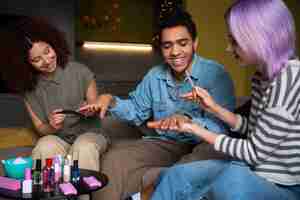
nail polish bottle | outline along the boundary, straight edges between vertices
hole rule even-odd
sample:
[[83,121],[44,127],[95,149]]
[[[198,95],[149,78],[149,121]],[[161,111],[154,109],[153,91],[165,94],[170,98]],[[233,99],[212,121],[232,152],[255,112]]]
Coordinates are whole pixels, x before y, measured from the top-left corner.
[[51,158],[47,158],[46,161],[46,165],[43,169],[43,191],[46,192],[51,192],[53,190],[54,176],[54,171],[52,167],[52,160]]
[[27,193],[32,193],[32,184],[31,173],[31,169],[29,168],[25,168],[25,179],[22,183],[22,193],[24,193],[29,194]]
[[36,185],[42,185],[42,176],[41,163],[41,159],[36,159],[35,162],[35,169],[33,171],[33,184]]
[[60,161],[58,156],[57,155],[54,159],[54,181],[55,183],[59,183],[61,180],[61,170]]
[[66,182],[70,182],[71,180],[71,155],[67,155],[67,158],[65,159],[63,173],[63,181]]
[[72,183],[74,184],[78,184],[80,179],[80,173],[78,165],[78,160],[74,160],[73,163],[71,177],[72,175]]

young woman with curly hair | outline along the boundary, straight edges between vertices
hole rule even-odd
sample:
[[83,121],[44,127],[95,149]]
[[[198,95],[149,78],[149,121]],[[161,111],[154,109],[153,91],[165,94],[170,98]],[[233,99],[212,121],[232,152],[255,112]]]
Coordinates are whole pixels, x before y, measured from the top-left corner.
[[108,148],[108,143],[107,138],[103,135],[99,125],[99,120],[96,113],[91,110],[81,114],[84,115],[66,113],[62,110],[71,110],[75,111],[85,104],[92,104],[97,101],[98,96],[95,78],[94,74],[85,65],[75,62],[69,62],[70,52],[64,34],[48,22],[40,18],[26,17],[19,17],[9,28],[6,35],[4,43],[1,48],[4,56],[1,61],[2,65],[6,67],[3,71],[3,77],[11,91],[15,92],[23,96],[34,126],[38,133],[42,136],[37,143],[32,153],[33,159],[41,158],[43,160],[59,154],[64,156],[68,154],[73,155],[73,159],[78,159],[80,168],[96,170],[100,171],[100,155]]

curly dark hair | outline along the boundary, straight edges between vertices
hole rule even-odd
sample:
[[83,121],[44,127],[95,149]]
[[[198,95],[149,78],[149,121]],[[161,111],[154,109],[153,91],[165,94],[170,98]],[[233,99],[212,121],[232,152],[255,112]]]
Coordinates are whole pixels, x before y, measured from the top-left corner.
[[70,51],[64,34],[44,19],[40,17],[33,17],[23,16],[15,17],[14,15],[12,22],[5,30],[1,31],[1,37],[3,41],[0,47],[0,52],[3,57],[0,61],[0,65],[2,66],[2,77],[6,82],[11,92],[17,93],[22,95],[26,92],[32,91],[36,86],[39,73],[29,62],[29,51],[32,47],[32,43],[41,41],[49,44],[53,48],[56,53],[58,66],[64,68],[68,62],[70,53]]
[[161,34],[164,29],[179,26],[183,26],[187,29],[193,40],[194,41],[196,40],[197,34],[197,29],[195,24],[190,14],[187,12],[182,8],[178,7],[179,8],[174,9],[167,13],[165,13],[165,15],[159,22],[158,26],[158,30],[153,38],[153,43],[152,43],[154,48],[159,50],[160,49],[161,39]]

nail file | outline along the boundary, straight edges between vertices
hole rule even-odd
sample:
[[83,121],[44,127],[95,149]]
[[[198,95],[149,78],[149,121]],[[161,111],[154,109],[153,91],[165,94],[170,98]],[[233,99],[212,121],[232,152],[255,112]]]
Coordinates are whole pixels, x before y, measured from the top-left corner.
[[90,177],[83,177],[83,181],[91,188],[95,188],[103,186],[101,185],[103,184],[99,181],[93,176],[88,176]]
[[87,117],[83,114],[79,112],[72,110],[63,110],[57,113],[64,114],[77,115],[78,116],[82,118],[83,118]]
[[191,78],[191,77],[188,71],[186,69],[185,71],[186,76],[188,80],[188,81],[192,87],[193,88],[195,86],[192,79]]
[[70,183],[61,183],[63,184],[59,184],[59,188],[60,188],[64,195],[76,195],[77,193],[77,191],[75,187]]

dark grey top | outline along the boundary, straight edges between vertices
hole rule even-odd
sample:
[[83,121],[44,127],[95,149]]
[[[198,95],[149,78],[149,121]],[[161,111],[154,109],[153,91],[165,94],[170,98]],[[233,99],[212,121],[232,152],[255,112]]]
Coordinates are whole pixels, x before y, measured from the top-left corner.
[[[64,109],[75,110],[79,108],[80,104],[86,100],[86,93],[89,85],[95,78],[94,74],[84,65],[76,62],[71,62],[63,69],[58,66],[52,79],[50,79],[40,76],[35,90],[30,92],[25,95],[25,98],[30,105],[33,111],[43,123],[48,123],[48,114],[56,109]],[[58,132],[57,135],[66,141],[72,143],[78,135],[82,134],[88,131],[91,132],[99,131],[99,119],[82,119],[77,116],[71,115],[67,115],[64,122],[63,129]]]

